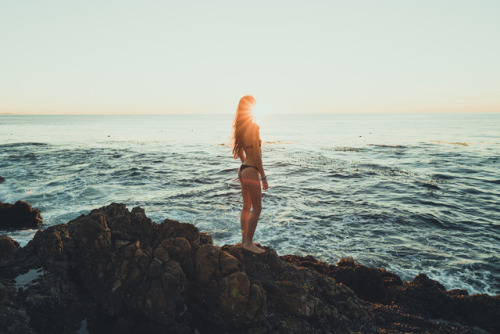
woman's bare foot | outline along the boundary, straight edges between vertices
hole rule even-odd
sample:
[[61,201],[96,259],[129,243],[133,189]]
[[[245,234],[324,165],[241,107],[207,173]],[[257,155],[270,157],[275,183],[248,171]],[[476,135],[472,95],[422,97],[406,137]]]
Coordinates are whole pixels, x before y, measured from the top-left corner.
[[[252,243],[256,246],[261,246],[260,242],[254,242]],[[238,243],[235,245],[240,245],[241,248],[241,245],[245,242],[240,242],[242,243]]]
[[260,248],[255,245],[255,243],[247,244],[248,243],[243,244],[242,242],[241,247],[244,249],[251,252],[256,254],[260,254],[265,252],[265,250]]

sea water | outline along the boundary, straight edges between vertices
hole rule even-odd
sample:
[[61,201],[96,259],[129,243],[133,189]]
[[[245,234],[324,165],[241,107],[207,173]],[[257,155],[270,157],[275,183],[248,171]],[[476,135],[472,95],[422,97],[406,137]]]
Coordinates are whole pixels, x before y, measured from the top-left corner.
[[[500,113],[393,114],[258,115],[257,122],[261,128],[263,162],[269,182],[269,189],[263,193],[263,209],[254,239],[277,250],[278,254],[309,254],[333,264],[341,257],[351,256],[364,265],[387,268],[407,280],[422,272],[444,284],[447,289],[462,288],[472,293],[500,294]],[[237,172],[240,162],[233,159],[230,144],[232,115],[91,115],[55,116],[1,115],[0,120],[0,175],[6,179],[0,186],[0,201],[12,203],[22,199],[41,211],[44,222],[43,228],[68,221],[91,210],[115,202],[124,203],[130,208],[140,205],[154,221],[160,223],[167,218],[195,224],[201,231],[212,233],[215,245],[233,244],[240,241],[239,214],[242,204]],[[24,245],[32,238],[36,230],[2,231]]]

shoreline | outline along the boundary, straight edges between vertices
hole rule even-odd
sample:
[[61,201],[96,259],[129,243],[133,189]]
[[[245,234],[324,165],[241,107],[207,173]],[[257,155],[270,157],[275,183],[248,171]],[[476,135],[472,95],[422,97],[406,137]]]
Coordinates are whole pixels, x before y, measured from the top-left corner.
[[[491,296],[495,296],[495,290],[490,289],[482,290],[469,285],[451,284],[450,281],[453,282],[453,276],[436,274],[435,270],[427,270],[423,267],[419,270],[413,270],[410,272],[394,268],[393,262],[389,261],[386,263],[371,265],[364,262],[358,262],[358,258],[347,253],[332,259],[325,258],[322,254],[313,253],[312,257],[316,257],[320,261],[332,265],[346,257],[353,258],[356,262],[363,266],[383,269],[394,273],[403,279],[409,281],[420,273],[426,273],[431,279],[439,282],[449,290],[464,290],[471,294],[485,294]],[[17,219],[19,225],[23,219],[26,221],[26,226],[22,228],[17,228],[13,227],[9,229],[2,228],[2,224],[0,223],[0,235],[5,234],[9,236],[23,247],[32,241],[37,231],[45,229],[55,225],[48,225],[43,224],[42,219],[40,211],[32,207],[27,202],[19,201],[15,203],[20,206],[22,211],[26,211],[21,213],[21,218]],[[291,252],[278,247],[275,251],[281,256],[292,255],[297,255],[297,253]],[[14,205],[0,202],[0,222],[2,221],[2,216],[1,211],[3,205]],[[299,252],[299,255],[304,257],[311,256],[310,253]],[[223,247],[226,243],[221,242],[214,244],[219,247]],[[162,221],[156,214],[154,221]],[[491,280],[480,281],[490,284]],[[38,227],[35,226],[38,224],[42,224]],[[88,211],[80,212],[80,214]],[[181,221],[181,219],[175,218]]]
[[[357,264],[353,259],[342,259],[335,265],[322,262],[311,256],[279,255],[267,246],[265,255],[252,255],[233,245],[214,246],[210,235],[199,231],[195,226],[167,219],[161,224],[153,223],[139,206],[129,211],[124,204],[111,204],[81,216],[65,224],[56,225],[39,232],[25,247],[20,247],[8,237],[1,236],[0,248],[0,293],[7,297],[0,307],[3,314],[9,314],[2,328],[13,328],[29,318],[30,331],[48,330],[65,333],[85,322],[90,332],[110,328],[144,328],[146,332],[165,330],[182,333],[197,329],[202,333],[221,331],[268,332],[274,327],[291,332],[349,331],[358,332],[457,331],[469,333],[499,332],[500,322],[494,315],[500,310],[500,296],[470,295],[464,290],[446,290],[439,282],[431,280],[424,274],[417,275],[412,281],[404,282],[395,274],[380,268],[371,268]],[[52,309],[40,307],[52,299]],[[58,319],[57,323],[46,323],[54,317]]]

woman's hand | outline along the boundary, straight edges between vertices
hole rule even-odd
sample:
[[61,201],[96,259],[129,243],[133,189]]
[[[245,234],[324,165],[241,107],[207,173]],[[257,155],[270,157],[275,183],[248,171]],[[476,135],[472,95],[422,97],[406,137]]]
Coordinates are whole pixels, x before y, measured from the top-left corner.
[[269,186],[268,187],[268,183],[266,178],[265,178],[262,180],[263,190],[267,190]]

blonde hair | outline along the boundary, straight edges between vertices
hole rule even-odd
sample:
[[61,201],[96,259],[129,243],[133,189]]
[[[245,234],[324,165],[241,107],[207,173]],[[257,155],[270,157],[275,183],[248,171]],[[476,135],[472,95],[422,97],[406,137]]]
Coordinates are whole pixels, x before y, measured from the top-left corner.
[[253,122],[253,117],[251,111],[252,106],[257,102],[254,97],[250,95],[246,95],[240,99],[237,109],[233,124],[233,156],[236,160],[239,156],[239,153],[242,148],[244,148],[243,137],[244,134],[248,128]]

